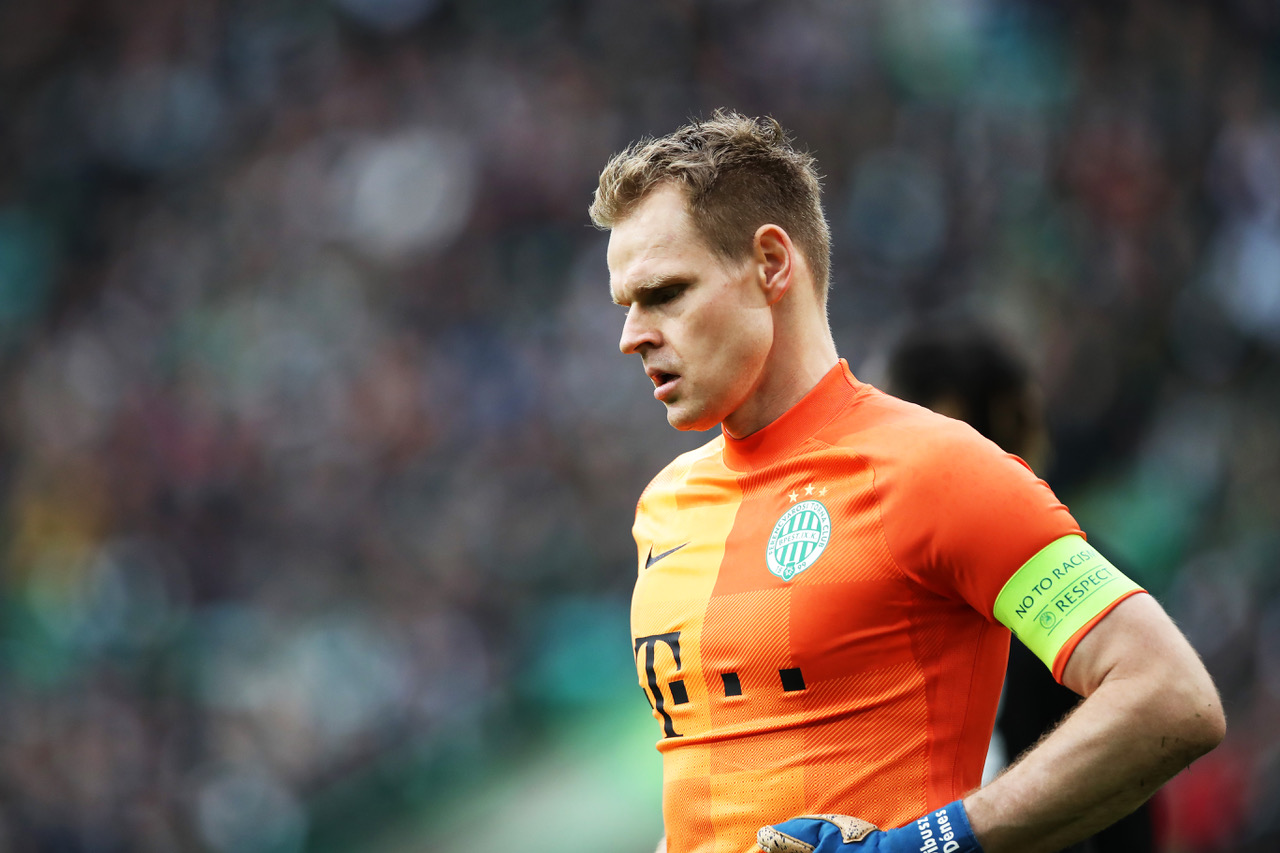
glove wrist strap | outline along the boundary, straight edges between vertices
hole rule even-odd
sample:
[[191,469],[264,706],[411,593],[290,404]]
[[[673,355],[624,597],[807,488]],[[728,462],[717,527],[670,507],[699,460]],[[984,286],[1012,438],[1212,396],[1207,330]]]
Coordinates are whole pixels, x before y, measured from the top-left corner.
[[933,853],[982,853],[982,849],[974,834],[962,801],[956,800],[948,805],[925,814],[912,824],[890,831],[889,835],[903,834],[902,845],[893,845],[887,848],[886,853]]
[[929,812],[912,822],[898,828],[881,831],[867,821],[840,815],[807,815],[791,819],[780,824],[761,828],[756,836],[759,847],[769,853],[984,853],[974,834],[962,801],[956,801]]

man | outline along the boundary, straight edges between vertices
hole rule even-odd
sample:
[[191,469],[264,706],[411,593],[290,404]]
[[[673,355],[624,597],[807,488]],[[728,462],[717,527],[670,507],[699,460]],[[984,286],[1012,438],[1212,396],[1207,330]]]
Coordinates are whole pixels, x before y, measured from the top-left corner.
[[[965,422],[1005,451],[1021,458],[1036,472],[1046,471],[1051,451],[1042,396],[1027,360],[994,330],[961,317],[915,325],[894,344],[888,358],[886,390],[893,395]],[[1080,697],[1057,682],[1024,643],[1011,643],[996,728],[1008,756],[1017,756],[1033,746],[1076,705]],[[1069,853],[1151,853],[1154,849],[1153,825],[1148,803],[1093,836],[1069,848]]]
[[[1020,853],[1056,850],[1127,814],[1183,766],[1221,741],[1225,725],[1216,693],[1198,658],[1158,605],[1088,545],[1067,510],[1027,468],[964,425],[860,384],[837,354],[825,317],[829,240],[812,159],[792,148],[778,123],[719,112],[710,119],[631,147],[605,166],[591,211],[593,222],[611,231],[608,262],[613,300],[627,310],[619,348],[639,356],[672,425],[682,430],[722,426],[722,435],[670,463],[641,494],[634,530],[639,558],[631,620],[638,675],[661,729],[666,843],[671,853],[744,853],[758,840],[765,851],[918,851]],[[995,713],[1012,627],[1063,683],[1087,698],[1062,726],[992,784],[976,790]]]

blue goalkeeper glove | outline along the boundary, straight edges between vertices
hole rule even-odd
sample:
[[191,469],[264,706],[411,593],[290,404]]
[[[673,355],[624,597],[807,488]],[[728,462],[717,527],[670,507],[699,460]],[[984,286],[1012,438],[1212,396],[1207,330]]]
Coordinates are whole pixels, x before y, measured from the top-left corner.
[[758,845],[768,853],[983,853],[975,837],[962,802],[958,800],[942,808],[931,812],[905,826],[884,831],[862,819],[839,815],[814,815],[798,817],[777,825],[762,827],[757,834]]

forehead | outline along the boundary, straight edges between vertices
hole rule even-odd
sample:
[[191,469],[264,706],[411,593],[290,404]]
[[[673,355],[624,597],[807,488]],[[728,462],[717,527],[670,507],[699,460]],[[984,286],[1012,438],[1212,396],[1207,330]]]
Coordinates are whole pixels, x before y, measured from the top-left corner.
[[716,260],[690,218],[683,190],[677,186],[669,184],[652,190],[625,219],[615,225],[611,232],[607,256],[611,289],[616,300],[636,286],[654,278],[682,272],[689,274]]

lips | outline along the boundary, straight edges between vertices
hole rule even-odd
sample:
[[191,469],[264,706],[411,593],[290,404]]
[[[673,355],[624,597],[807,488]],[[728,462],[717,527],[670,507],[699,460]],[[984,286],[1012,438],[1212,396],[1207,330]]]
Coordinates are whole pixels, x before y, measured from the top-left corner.
[[654,396],[657,400],[664,401],[674,389],[681,377],[677,374],[664,371],[654,367],[646,368],[647,374],[655,386]]

